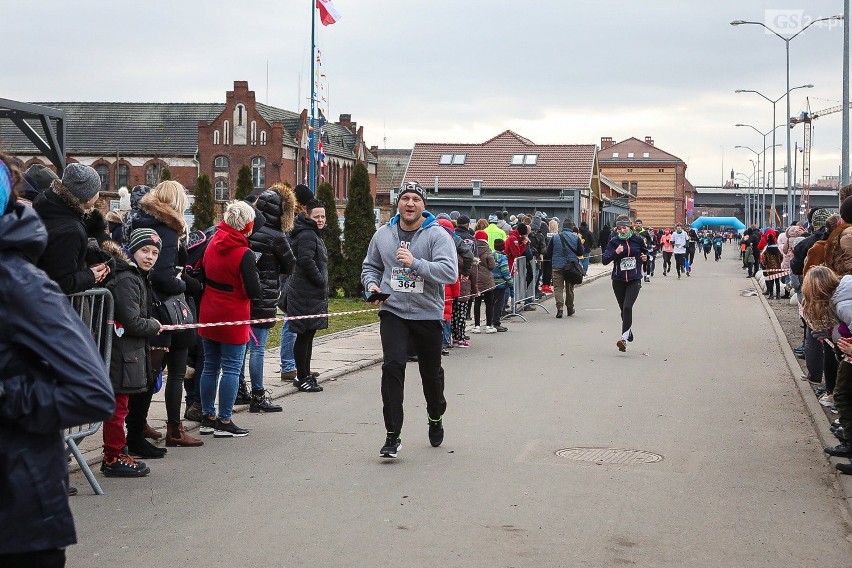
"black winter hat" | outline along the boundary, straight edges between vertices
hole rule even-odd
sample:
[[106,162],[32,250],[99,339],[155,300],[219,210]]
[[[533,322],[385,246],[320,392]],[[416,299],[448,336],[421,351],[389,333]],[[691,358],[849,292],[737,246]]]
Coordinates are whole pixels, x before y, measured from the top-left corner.
[[528,226],[522,223],[519,223],[517,227],[518,233],[519,235],[524,236],[528,234],[529,231]]
[[301,205],[305,206],[314,198],[314,194],[310,191],[309,187],[303,184],[298,184],[295,188],[295,194],[297,202]]

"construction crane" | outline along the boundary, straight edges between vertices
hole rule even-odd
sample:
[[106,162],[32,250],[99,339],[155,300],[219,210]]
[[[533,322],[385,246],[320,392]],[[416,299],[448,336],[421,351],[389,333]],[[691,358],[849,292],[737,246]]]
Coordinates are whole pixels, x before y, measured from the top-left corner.
[[[802,216],[810,209],[810,164],[812,141],[812,121],[822,116],[836,113],[843,110],[843,104],[817,111],[811,112],[810,107],[809,98],[806,101],[806,110],[801,112],[800,117],[790,117],[790,129],[800,123],[804,125],[804,137],[802,150],[803,154],[802,167],[803,176],[802,187],[802,192],[800,200]],[[852,108],[852,102],[849,107]]]

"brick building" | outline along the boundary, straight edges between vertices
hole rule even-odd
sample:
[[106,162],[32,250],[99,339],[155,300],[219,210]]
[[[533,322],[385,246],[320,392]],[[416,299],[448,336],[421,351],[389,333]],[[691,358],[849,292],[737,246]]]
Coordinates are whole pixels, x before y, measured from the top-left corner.
[[635,216],[642,219],[646,226],[661,227],[669,227],[678,222],[687,222],[693,218],[692,206],[695,194],[694,188],[686,178],[686,163],[679,158],[656,147],[653,139],[647,135],[643,141],[633,137],[618,143],[609,137],[602,138],[598,157],[601,174],[621,185],[623,190],[636,198],[631,204],[631,210]]
[[[213,183],[215,199],[223,202],[234,197],[237,174],[242,165],[251,166],[255,188],[262,188],[281,181],[294,185],[308,178],[309,121],[306,110],[297,113],[259,103],[245,81],[235,81],[233,90],[226,92],[224,103],[123,103],[97,102],[47,102],[38,104],[67,112],[65,148],[68,163],[78,162],[94,167],[101,176],[103,201],[117,200],[117,188],[142,184],[152,186],[158,183],[165,168],[170,169],[171,177],[192,191],[199,175],[208,174]],[[363,128],[352,122],[350,115],[341,115],[339,122],[326,124],[322,128],[326,167],[316,172],[334,186],[341,213],[348,196],[348,184],[356,161],[366,162],[375,198],[377,160],[365,144]],[[0,148],[18,159],[27,167],[35,163],[49,164],[11,122],[0,121]],[[41,125],[32,122],[33,129],[41,133]]]

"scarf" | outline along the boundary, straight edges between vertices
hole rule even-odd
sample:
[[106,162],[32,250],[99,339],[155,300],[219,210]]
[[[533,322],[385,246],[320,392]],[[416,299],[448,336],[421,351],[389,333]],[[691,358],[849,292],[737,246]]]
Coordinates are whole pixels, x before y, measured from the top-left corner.
[[621,240],[625,240],[625,241],[629,239],[633,236],[634,233],[632,229],[627,232],[627,234],[622,236],[621,233],[616,233],[617,237]]

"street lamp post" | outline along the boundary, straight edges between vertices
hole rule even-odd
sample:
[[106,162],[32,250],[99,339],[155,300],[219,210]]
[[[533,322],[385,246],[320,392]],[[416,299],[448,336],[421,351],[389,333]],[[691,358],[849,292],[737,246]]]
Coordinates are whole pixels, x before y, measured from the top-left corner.
[[736,181],[745,181],[746,190],[744,194],[745,200],[745,224],[750,225],[756,214],[756,209],[755,204],[756,192],[751,191],[755,184],[751,181],[757,176],[747,176],[742,173],[737,173]]
[[[752,125],[748,124],[743,124],[739,123],[734,125],[737,127],[747,127],[752,129],[762,136],[763,140],[764,148],[766,148],[766,138],[770,133],[772,131],[767,131],[766,133],[762,132]],[[766,179],[766,166],[764,162],[762,188],[765,197]],[[785,126],[785,123],[775,125],[775,129]],[[760,165],[758,162],[758,174],[760,171]]]
[[[764,185],[762,193],[762,200],[758,200],[758,205],[760,212],[758,219],[762,227],[765,223],[765,213],[766,209],[765,196],[765,185],[766,187],[765,178],[766,169],[764,166]],[[764,155],[764,164],[765,162],[765,153],[769,146],[764,147],[763,152],[758,152],[750,147],[743,145],[737,145],[733,148],[746,149],[755,154],[759,163],[760,159],[760,155]],[[781,146],[781,144],[776,144],[775,146],[771,146],[774,152],[775,147]]]
[[[747,89],[738,89],[734,93],[753,93],[763,98],[772,104],[773,112],[773,125],[775,125],[776,119],[776,105],[782,98],[787,97],[788,111],[789,116],[789,93],[793,90],[805,88],[813,88],[813,84],[808,84],[795,87],[791,89],[788,84],[788,89],[786,93],[774,100],[768,97],[759,91]],[[771,210],[774,212],[776,208],[776,185],[774,176],[773,175],[772,195]],[[775,159],[776,155],[774,148],[776,147],[775,129],[772,129],[772,136],[773,150],[772,161],[772,168],[775,169],[776,165]],[[790,137],[790,128],[787,128],[787,133],[788,155],[787,160],[788,170],[791,161],[791,157],[789,149]],[[791,190],[791,182],[788,175],[787,201],[789,202]]]
[[[792,89],[790,87],[790,42],[811,26],[819,22],[833,20],[844,20],[844,15],[836,15],[829,17],[816,19],[811,21],[800,29],[797,33],[789,37],[784,37],[768,26],[761,22],[738,20],[733,21],[729,24],[735,26],[748,24],[751,25],[759,25],[785,42],[786,54],[786,100],[787,114],[786,114],[788,121],[791,114],[790,101],[789,95]],[[787,128],[787,195],[788,211],[791,210],[792,202],[792,171],[791,164],[792,160],[791,149],[791,129]],[[773,210],[775,205],[775,192],[773,187]],[[773,170],[776,165],[773,162]]]

